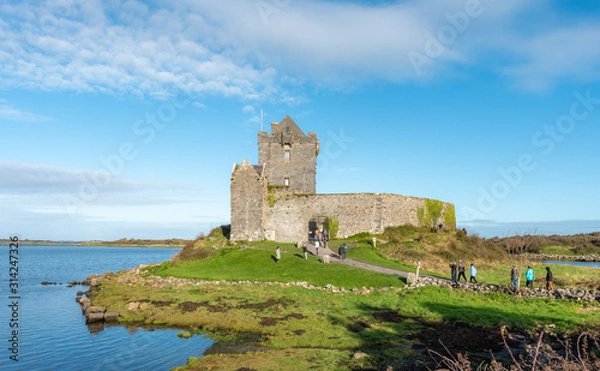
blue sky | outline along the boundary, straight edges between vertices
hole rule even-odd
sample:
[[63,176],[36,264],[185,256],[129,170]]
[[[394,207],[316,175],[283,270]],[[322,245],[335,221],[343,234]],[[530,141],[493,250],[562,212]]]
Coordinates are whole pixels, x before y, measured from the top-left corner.
[[458,224],[486,236],[529,232],[546,233],[573,233],[600,230],[600,171],[600,7],[595,1],[344,1],[250,0],[208,1],[132,1],[50,0],[37,2],[8,1],[0,5],[0,128],[3,140],[0,149],[0,223],[5,235],[13,234],[32,239],[190,238],[229,221],[229,180],[233,162],[257,161],[257,133],[260,129],[260,110],[264,109],[264,129],[289,114],[305,132],[316,131],[321,142],[317,173],[318,193],[371,192],[394,193],[439,199],[456,204]]

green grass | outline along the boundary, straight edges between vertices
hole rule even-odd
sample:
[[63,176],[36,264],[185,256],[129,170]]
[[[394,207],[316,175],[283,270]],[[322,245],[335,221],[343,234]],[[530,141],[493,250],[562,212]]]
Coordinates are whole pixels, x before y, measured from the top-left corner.
[[302,254],[302,250],[289,245],[280,244],[282,252],[282,258],[279,263],[274,263],[275,249],[258,249],[254,248],[221,250],[214,256],[209,259],[199,261],[185,262],[177,264],[165,263],[150,270],[156,275],[211,280],[282,282],[302,281],[317,286],[324,286],[328,284],[349,289],[355,287],[368,287],[401,286],[405,283],[399,277],[375,273],[361,269],[335,264],[326,264],[320,263],[318,257],[311,256],[305,261]]
[[510,295],[498,294],[488,294],[484,295],[474,292],[458,290],[451,290],[435,287],[427,287],[418,291],[410,290],[402,291],[400,295],[401,306],[399,312],[426,320],[469,324],[476,327],[487,328],[496,328],[502,326],[523,329],[532,329],[536,324],[545,325],[554,324],[557,329],[570,331],[587,328],[594,328],[600,321],[600,308],[596,305],[578,303],[566,300],[536,299],[523,300]]
[[[376,369],[380,365],[415,356],[414,346],[422,331],[426,331],[432,323],[461,324],[494,331],[505,325],[512,329],[533,329],[537,323],[544,325],[554,324],[556,332],[598,327],[600,320],[600,306],[562,300],[520,299],[500,294],[485,295],[471,292],[433,287],[380,292],[368,295],[335,294],[295,287],[267,286],[258,284],[222,285],[213,284],[153,289],[141,286],[121,286],[110,280],[105,282],[94,300],[95,304],[123,313],[125,321],[182,328],[194,333],[208,331],[213,339],[228,340],[251,338],[251,343],[266,350],[244,354],[216,354],[193,360],[179,370],[237,370],[243,367],[259,370],[301,370],[305,369],[328,370]],[[162,303],[132,312],[125,309],[126,303],[135,300]],[[181,303],[198,303],[198,308],[185,313],[181,308]],[[352,360],[352,354],[357,351],[366,352],[369,357],[362,360]],[[393,316],[380,316],[383,312]]]

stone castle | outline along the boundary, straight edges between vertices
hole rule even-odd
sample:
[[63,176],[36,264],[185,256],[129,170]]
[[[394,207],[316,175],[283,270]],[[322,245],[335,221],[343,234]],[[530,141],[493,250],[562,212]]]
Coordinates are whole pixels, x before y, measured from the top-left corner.
[[456,224],[454,205],[435,200],[392,194],[362,193],[340,194],[316,194],[316,165],[319,152],[319,141],[315,132],[304,133],[290,117],[286,116],[280,123],[274,121],[271,125],[271,133],[258,132],[258,165],[252,165],[246,159],[240,164],[234,164],[231,176],[231,226],[230,241],[254,241],[267,239],[282,242],[302,242],[315,238],[315,232],[326,233],[332,238],[352,235],[363,232],[382,233],[386,227],[408,225],[436,228],[441,224],[445,228],[454,229]]

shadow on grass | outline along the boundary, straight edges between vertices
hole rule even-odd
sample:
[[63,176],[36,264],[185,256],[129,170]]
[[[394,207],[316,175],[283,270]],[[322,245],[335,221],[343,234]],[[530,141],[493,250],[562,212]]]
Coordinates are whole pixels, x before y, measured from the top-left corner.
[[425,309],[438,314],[444,319],[440,322],[427,320],[421,317],[412,317],[404,315],[394,308],[364,305],[358,307],[362,315],[345,318],[330,318],[331,323],[344,325],[361,343],[360,348],[356,350],[367,354],[372,361],[374,370],[386,369],[389,365],[395,370],[426,370],[435,369],[436,363],[428,351],[432,350],[443,355],[456,357],[458,353],[469,355],[469,359],[475,367],[484,362],[489,365],[493,358],[511,364],[501,333],[500,328],[505,325],[512,329],[512,333],[520,333],[523,337],[508,339],[508,345],[515,355],[524,354],[524,340],[527,336],[524,329],[532,329],[536,322],[545,324],[556,323],[562,326],[569,325],[564,321],[560,321],[546,314],[530,314],[525,321],[521,318],[523,314],[500,309],[480,308],[443,303],[427,302],[422,304]]

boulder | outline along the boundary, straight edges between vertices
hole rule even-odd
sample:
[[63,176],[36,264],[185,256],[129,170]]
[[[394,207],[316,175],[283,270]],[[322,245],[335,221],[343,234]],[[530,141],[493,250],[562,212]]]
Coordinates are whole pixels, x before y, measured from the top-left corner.
[[139,302],[128,302],[126,306],[126,310],[135,312],[136,311],[138,310],[140,305]]
[[86,323],[90,323],[103,322],[104,320],[104,313],[90,313],[86,315]]
[[117,322],[119,317],[120,317],[120,313],[118,312],[117,312],[108,311],[104,313],[104,321],[107,322]]
[[93,306],[92,304],[86,311],[86,315],[89,314],[94,314],[98,313],[103,314],[106,312],[106,308],[98,306]]
[[369,356],[366,353],[362,352],[356,352],[353,356],[354,359],[358,360],[364,358]]

